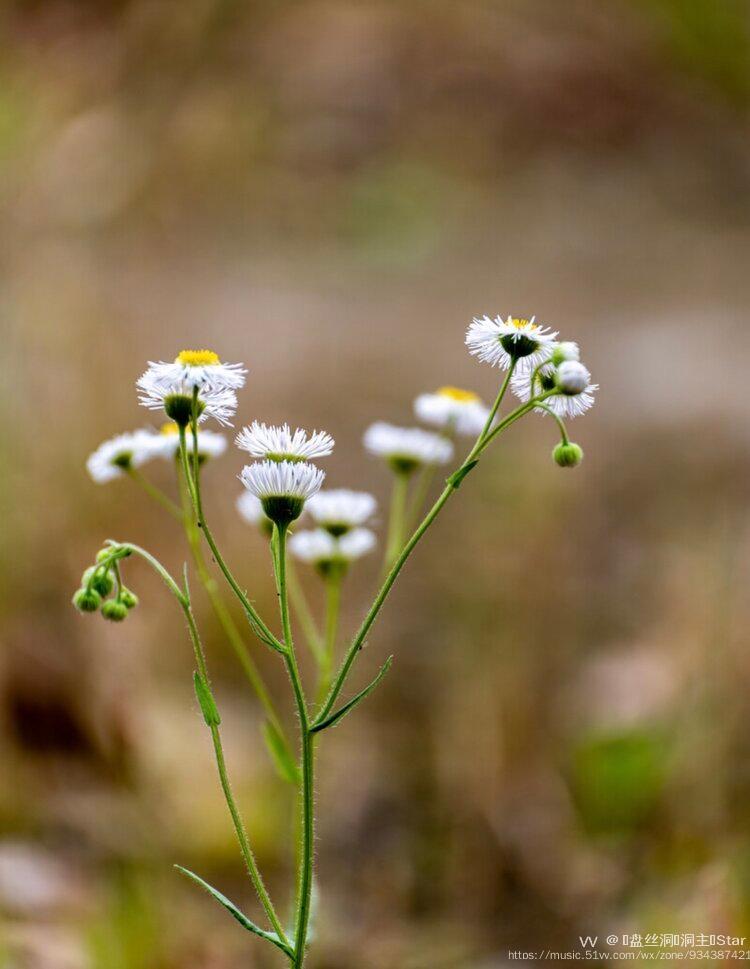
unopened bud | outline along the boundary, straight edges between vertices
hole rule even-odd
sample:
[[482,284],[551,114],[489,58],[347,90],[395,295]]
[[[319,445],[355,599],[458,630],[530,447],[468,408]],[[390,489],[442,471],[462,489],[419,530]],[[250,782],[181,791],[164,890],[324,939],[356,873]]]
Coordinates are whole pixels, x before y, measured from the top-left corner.
[[119,597],[120,602],[125,605],[128,610],[131,610],[137,606],[139,602],[138,596],[128,588],[122,587]]
[[565,443],[561,442],[553,449],[552,456],[555,463],[561,467],[568,468],[575,467],[580,464],[583,458],[583,450],[579,445],[572,442]]
[[95,589],[81,588],[73,595],[72,602],[76,609],[82,612],[95,612],[100,608],[102,600],[98,592]]
[[111,599],[103,603],[101,610],[102,616],[108,620],[115,622],[121,622],[127,617],[128,609],[121,601]]
[[577,361],[566,361],[561,364],[556,373],[556,382],[559,389],[562,393],[570,396],[574,396],[579,394],[586,390],[590,382],[590,373],[584,365]]

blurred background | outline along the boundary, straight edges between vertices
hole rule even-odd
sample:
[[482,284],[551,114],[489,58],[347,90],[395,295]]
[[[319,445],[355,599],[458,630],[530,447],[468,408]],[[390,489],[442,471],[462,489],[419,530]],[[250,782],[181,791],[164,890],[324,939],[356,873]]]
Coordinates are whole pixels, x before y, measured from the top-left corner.
[[[554,427],[539,417],[518,425],[468,480],[411,561],[360,661],[352,685],[365,683],[391,651],[397,662],[379,690],[323,744],[320,758],[317,941],[310,969],[499,969],[512,949],[576,949],[579,934],[750,932],[750,772],[748,615],[750,435],[744,382],[750,294],[750,24],[744,0],[495,0],[239,2],[235,0],[6,1],[0,14],[0,311],[4,336],[1,496],[4,537],[0,590],[0,962],[5,969],[269,969],[284,962],[170,867],[176,861],[196,870],[260,919],[240,862],[191,687],[192,659],[179,611],[143,566],[127,568],[142,605],[122,627],[78,615],[69,605],[81,571],[107,536],[144,543],[176,571],[188,556],[179,528],[127,480],[95,486],[83,464],[100,440],[150,422],[133,389],[146,363],[204,344],[251,368],[237,422],[259,419],[326,428],[337,438],[328,484],[373,489],[385,506],[389,475],[361,449],[361,432],[375,418],[410,424],[415,394],[451,383],[493,398],[498,374],[464,352],[463,332],[473,314],[535,314],[579,344],[601,390],[596,408],[571,428],[587,459],[576,472],[553,466]],[[196,590],[235,788],[269,885],[280,902],[290,895],[291,803],[257,732],[261,716],[205,600]],[[207,511],[230,561],[267,616],[276,603],[263,540],[233,510],[242,458],[233,449],[206,470]],[[378,578],[375,555],[349,578],[343,630],[355,628]],[[278,658],[250,643],[291,727],[294,723]],[[146,469],[163,488],[173,486],[166,465]],[[315,575],[303,575],[308,594],[321,606]]]

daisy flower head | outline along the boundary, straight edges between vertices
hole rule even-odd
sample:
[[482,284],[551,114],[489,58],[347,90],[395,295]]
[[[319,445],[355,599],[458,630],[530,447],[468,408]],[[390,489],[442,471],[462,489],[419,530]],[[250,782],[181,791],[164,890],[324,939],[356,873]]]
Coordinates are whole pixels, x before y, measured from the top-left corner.
[[87,459],[86,466],[91,478],[97,483],[105,483],[123,475],[128,469],[139,467],[154,456],[153,442],[156,435],[152,431],[141,429],[114,437],[102,443]]
[[167,381],[160,376],[154,368],[161,365],[153,365],[135,382],[139,392],[139,403],[150,410],[163,410],[169,418],[179,426],[187,427],[192,418],[195,407],[200,422],[211,416],[221,424],[231,426],[231,420],[237,409],[237,397],[235,391],[229,388],[217,388],[207,384],[197,387],[181,380]]
[[231,364],[223,363],[218,355],[212,349],[181,350],[173,362],[149,362],[149,372],[162,383],[181,386],[190,392],[194,389],[237,390],[244,386],[247,371],[242,364]]
[[310,434],[299,427],[293,433],[288,424],[276,426],[254,421],[251,425],[243,428],[236,438],[236,443],[239,448],[248,452],[254,457],[274,462],[303,462],[330,455],[334,446],[334,440],[328,433],[321,431],[314,431]]
[[445,464],[450,460],[454,451],[452,443],[443,436],[417,428],[402,428],[383,422],[377,422],[368,428],[363,437],[364,446],[373,455],[384,458],[396,473],[410,474],[422,465]]
[[334,489],[327,491],[320,491],[310,499],[307,508],[315,522],[326,532],[335,537],[339,537],[351,532],[351,530],[366,523],[376,511],[377,501],[371,494],[344,489]]
[[[167,459],[176,458],[179,450],[179,429],[177,424],[171,421],[163,424],[158,434],[153,435],[154,439],[152,446],[156,456]],[[204,429],[199,429],[197,437],[199,462],[204,463],[207,459],[217,457],[225,452],[227,445],[226,439],[223,435]],[[192,433],[187,433],[186,438],[186,445],[188,454],[192,455],[194,448]]]
[[509,316],[504,320],[499,316],[494,319],[485,316],[481,318],[474,318],[467,331],[465,341],[470,353],[482,361],[507,370],[511,365],[520,364],[522,368],[532,369],[544,360],[556,338],[557,333],[536,322],[536,318],[518,318]]
[[447,431],[454,431],[459,434],[476,435],[482,431],[489,416],[489,410],[475,393],[450,386],[445,386],[432,393],[419,394],[414,403],[415,415],[423,422],[437,426]]
[[[542,366],[536,373],[523,371],[515,373],[511,379],[511,391],[524,402],[532,398],[532,376],[534,380],[533,397],[558,389],[560,392],[545,399],[544,403],[547,408],[562,419],[572,419],[585,413],[595,404],[595,394],[600,385],[590,383],[590,374],[583,365],[575,361],[563,362],[558,369],[551,363]],[[561,370],[565,384],[571,390],[565,391],[559,384]],[[576,386],[582,388],[577,391],[572,391],[574,379]],[[540,406],[539,412],[546,413]],[[573,367],[573,376],[569,371]]]
[[322,528],[298,532],[289,538],[289,548],[293,555],[301,561],[314,565],[321,574],[326,575],[336,568],[344,569],[352,562],[371,552],[376,546],[377,540],[373,532],[365,528],[356,528],[339,538],[333,536]]
[[248,491],[259,499],[266,516],[281,527],[285,527],[300,516],[306,501],[319,491],[325,477],[325,473],[313,465],[305,462],[264,460],[244,467],[239,478]]

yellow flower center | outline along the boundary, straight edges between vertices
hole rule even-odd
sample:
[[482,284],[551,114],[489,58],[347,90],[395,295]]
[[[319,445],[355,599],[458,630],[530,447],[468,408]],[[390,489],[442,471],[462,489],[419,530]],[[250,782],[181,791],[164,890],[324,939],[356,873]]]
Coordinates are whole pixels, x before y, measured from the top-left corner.
[[205,349],[199,350],[182,350],[178,355],[175,362],[188,366],[193,367],[216,365],[220,364],[220,357],[213,351]]
[[525,318],[511,318],[508,323],[519,330],[523,330],[534,331],[539,329],[539,325]]
[[459,403],[476,403],[480,401],[479,396],[473,392],[452,386],[445,386],[437,389],[437,395],[444,397]]
[[179,434],[179,429],[177,424],[171,421],[163,424],[160,428],[160,434],[166,436]]

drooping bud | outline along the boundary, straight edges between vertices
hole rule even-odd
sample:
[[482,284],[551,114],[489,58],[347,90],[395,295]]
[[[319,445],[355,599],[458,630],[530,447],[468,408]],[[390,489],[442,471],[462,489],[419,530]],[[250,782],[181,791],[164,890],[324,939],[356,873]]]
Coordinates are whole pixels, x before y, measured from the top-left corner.
[[574,396],[579,394],[586,390],[590,383],[591,374],[584,365],[577,361],[566,361],[561,364],[556,373],[556,382],[559,389],[562,393],[570,396]]
[[128,609],[126,605],[115,599],[105,601],[101,608],[102,616],[108,620],[115,622],[121,622],[127,617]]
[[139,602],[138,596],[129,589],[123,586],[121,589],[119,597],[120,602],[129,610],[131,610],[137,606]]
[[81,588],[76,591],[72,599],[72,602],[75,608],[81,612],[95,612],[100,608],[102,601],[101,597],[95,589]]
[[552,453],[553,459],[558,466],[566,468],[570,468],[575,467],[580,464],[583,458],[583,450],[578,444],[571,442],[560,442],[554,449]]

